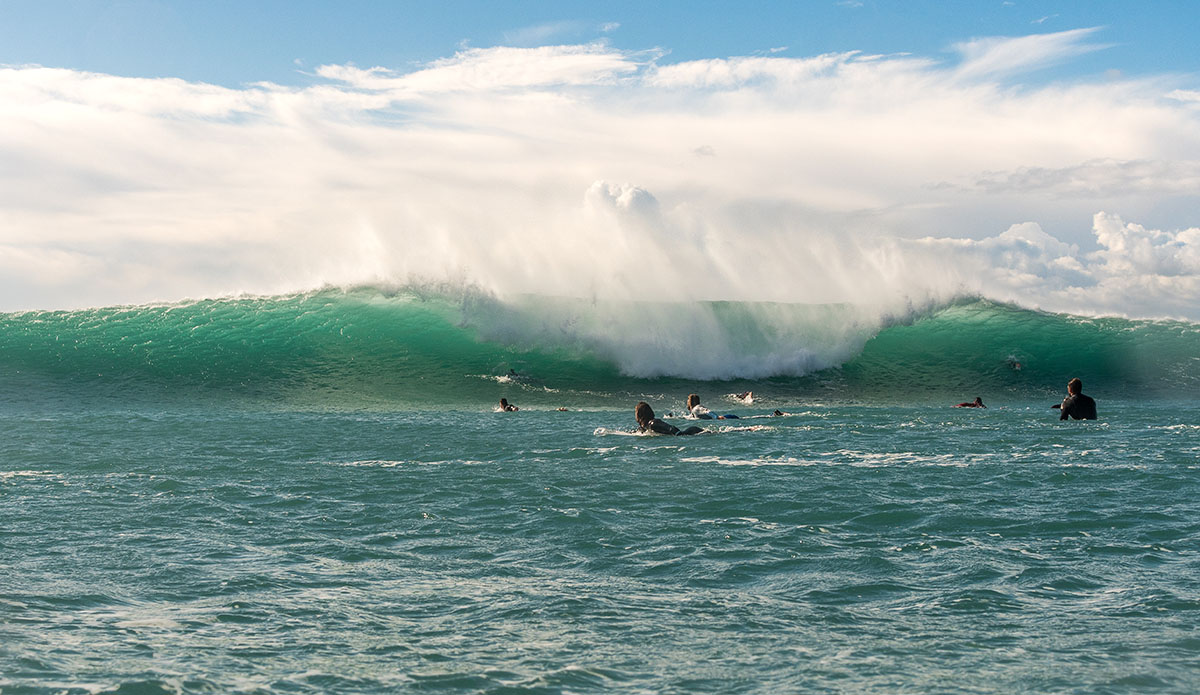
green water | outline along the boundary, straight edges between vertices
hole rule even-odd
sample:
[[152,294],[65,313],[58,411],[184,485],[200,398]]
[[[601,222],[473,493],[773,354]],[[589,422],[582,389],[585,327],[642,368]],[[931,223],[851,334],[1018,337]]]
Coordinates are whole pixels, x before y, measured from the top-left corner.
[[[1195,330],[1186,324],[1088,321],[969,301],[882,328],[842,365],[810,374],[708,381],[631,376],[573,339],[537,348],[478,339],[494,329],[451,301],[366,293],[3,317],[0,334],[0,693],[420,692],[487,693],[650,692],[679,693],[1193,693],[1200,687],[1200,406],[1175,386],[1194,384]],[[703,422],[710,432],[692,437],[634,436],[632,404],[644,398],[663,414],[696,390],[713,409],[738,413],[743,419]],[[1075,374],[1099,403],[1099,422],[1059,422],[1050,406]],[[517,414],[491,411],[502,394],[523,407]],[[977,394],[990,405],[982,410],[947,407]],[[750,405],[726,397],[743,389],[756,392]]]

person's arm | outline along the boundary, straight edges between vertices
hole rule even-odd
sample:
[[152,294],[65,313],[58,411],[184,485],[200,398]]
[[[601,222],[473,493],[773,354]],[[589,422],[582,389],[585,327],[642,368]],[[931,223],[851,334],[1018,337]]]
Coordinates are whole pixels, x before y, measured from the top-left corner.
[[1070,398],[1064,400],[1060,407],[1060,421],[1069,419],[1070,412],[1072,403],[1070,402]]

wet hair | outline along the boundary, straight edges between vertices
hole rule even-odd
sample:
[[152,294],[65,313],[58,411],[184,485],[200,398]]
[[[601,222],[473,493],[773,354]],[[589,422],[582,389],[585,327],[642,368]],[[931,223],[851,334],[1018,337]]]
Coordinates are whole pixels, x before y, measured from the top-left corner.
[[646,427],[647,423],[655,417],[654,413],[650,405],[643,401],[639,401],[635,407],[635,418],[639,426],[643,428]]
[[687,407],[689,411],[696,405],[700,404],[700,398],[698,394],[692,393],[687,398]]
[[501,407],[507,407],[508,405],[506,398],[500,398],[499,403]]
[[1069,393],[1074,394],[1080,394],[1082,391],[1082,384],[1081,380],[1077,378],[1072,378],[1068,383],[1067,388]]

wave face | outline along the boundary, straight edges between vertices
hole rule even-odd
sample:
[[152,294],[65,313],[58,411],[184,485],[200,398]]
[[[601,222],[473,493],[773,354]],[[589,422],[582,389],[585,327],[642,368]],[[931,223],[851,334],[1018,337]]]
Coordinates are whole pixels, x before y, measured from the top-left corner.
[[505,394],[527,406],[624,407],[631,397],[675,396],[688,390],[727,391],[755,390],[761,398],[906,401],[914,398],[1041,397],[1062,392],[1066,379],[1080,376],[1091,394],[1153,397],[1181,393],[1200,385],[1200,326],[1193,323],[1082,318],[1032,311],[972,298],[898,316],[842,305],[811,306],[753,303],[634,304],[526,297],[508,301],[468,290],[419,288],[387,289],[369,287],[276,297],[211,300],[183,304],[0,315],[0,400],[19,403],[54,395],[75,400],[93,397],[199,399],[245,398],[297,407],[478,407]]

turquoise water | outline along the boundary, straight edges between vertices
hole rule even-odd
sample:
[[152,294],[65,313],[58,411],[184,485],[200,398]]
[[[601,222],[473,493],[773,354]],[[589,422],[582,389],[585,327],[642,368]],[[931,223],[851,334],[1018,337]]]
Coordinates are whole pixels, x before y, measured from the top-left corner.
[[[520,692],[1191,693],[1200,689],[1200,412],[1194,400],[1196,331],[1186,324],[1073,319],[972,301],[898,321],[867,338],[842,366],[809,374],[710,381],[632,376],[573,339],[537,348],[480,338],[488,329],[444,300],[329,295],[2,317],[0,334],[0,693]],[[643,398],[664,414],[695,390],[713,410],[739,412],[745,419],[707,423],[711,433],[679,438],[632,435],[632,405]],[[1051,409],[1068,377],[1080,375],[1099,402],[1101,421],[1060,423]],[[977,394],[992,407],[982,411],[947,407]],[[518,414],[491,412],[499,394],[524,407]],[[757,393],[752,405],[726,398],[745,386]]]

